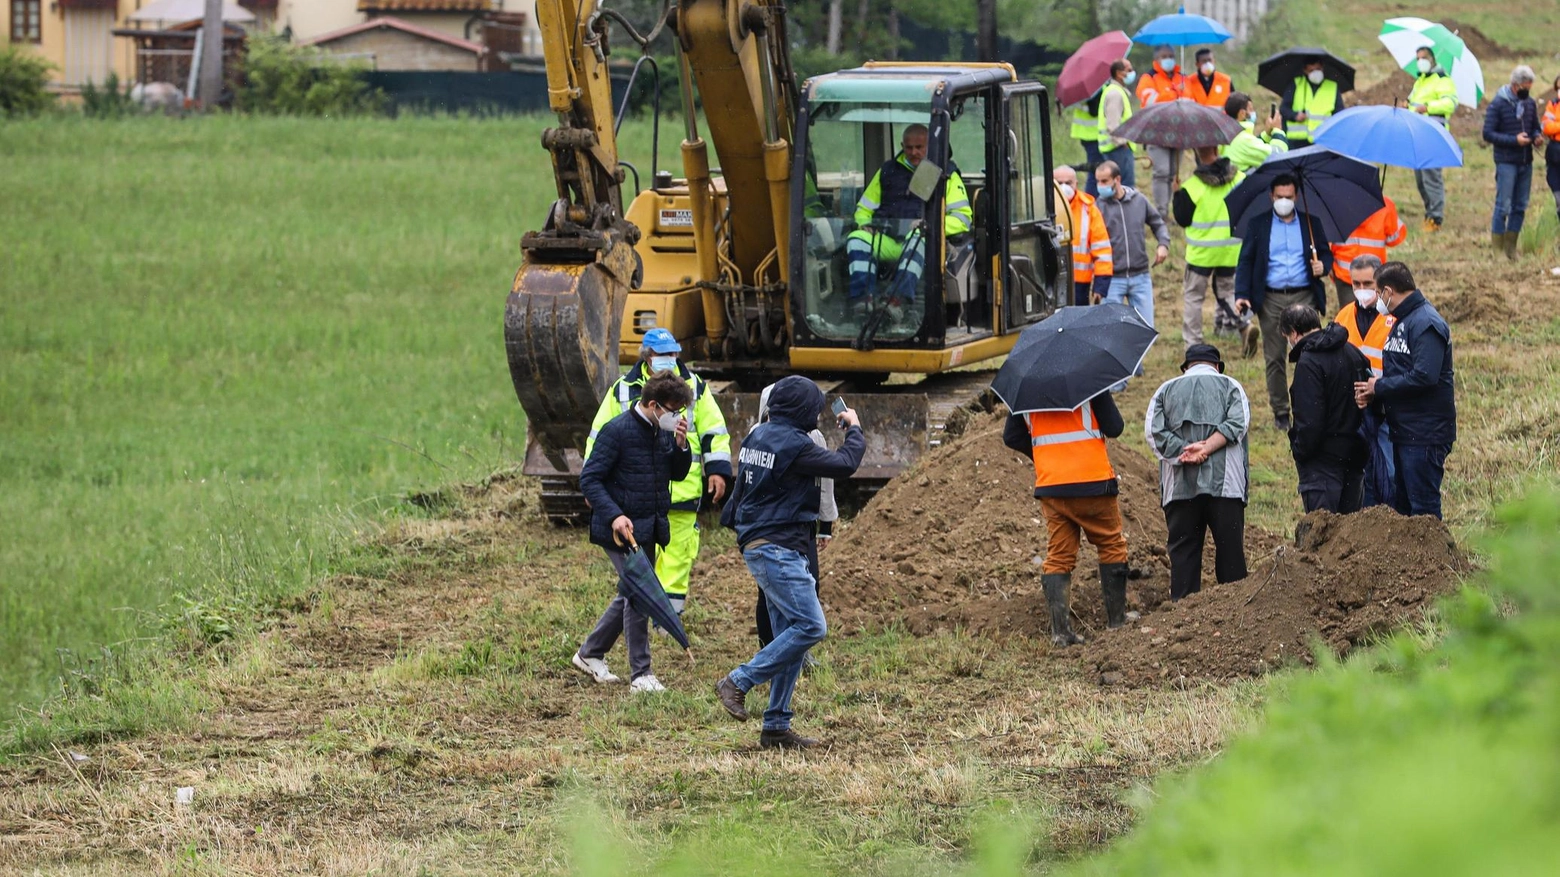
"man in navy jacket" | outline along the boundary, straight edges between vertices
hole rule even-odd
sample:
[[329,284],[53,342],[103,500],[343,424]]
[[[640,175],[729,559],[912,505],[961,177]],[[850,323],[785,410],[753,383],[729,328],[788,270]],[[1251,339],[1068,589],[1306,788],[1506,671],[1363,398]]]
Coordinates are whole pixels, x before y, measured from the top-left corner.
[[1297,209],[1297,178],[1284,173],[1274,178],[1269,190],[1274,209],[1251,217],[1239,232],[1242,242],[1235,280],[1236,308],[1256,312],[1261,324],[1267,392],[1277,428],[1286,432],[1291,428],[1287,362],[1287,345],[1279,325],[1285,309],[1296,304],[1308,304],[1321,313],[1326,311],[1325,279],[1333,270],[1332,248],[1319,219]]
[[1533,70],[1525,65],[1519,65],[1513,71],[1510,84],[1501,87],[1487,108],[1483,129],[1483,139],[1492,144],[1495,167],[1496,189],[1491,226],[1492,248],[1502,250],[1511,261],[1517,259],[1517,243],[1528,204],[1532,178],[1534,145],[1541,140],[1542,130],[1537,104],[1529,96],[1535,77]]
[[1383,409],[1394,447],[1396,497],[1393,505],[1400,514],[1442,516],[1441,491],[1446,459],[1456,438],[1455,389],[1451,340],[1447,323],[1418,289],[1407,266],[1397,261],[1385,263],[1375,276],[1380,299],[1396,320],[1383,350],[1383,375],[1355,385],[1356,401],[1361,407],[1375,403]]
[[769,394],[769,420],[755,427],[742,442],[737,461],[736,484],[722,523],[735,527],[743,558],[765,596],[775,637],[750,660],[721,679],[714,688],[722,705],[735,719],[746,720],[745,694],[755,686],[770,682],[769,705],[764,713],[760,748],[804,749],[819,742],[791,731],[791,698],[808,649],[825,638],[827,626],[808,561],[809,546],[814,539],[821,498],[820,478],[847,478],[857,470],[867,446],[855,412],[847,408],[837,419],[847,429],[841,450],[831,451],[816,445],[810,435],[824,406],[824,394],[811,379],[790,375],[775,384]]
[[[591,507],[590,541],[602,547],[621,576],[630,540],[638,543],[652,564],[656,550],[670,541],[671,484],[686,478],[693,461],[686,434],[688,422],[680,413],[693,402],[692,390],[677,372],[660,372],[647,380],[636,403],[601,427],[580,476],[580,488]],[[647,620],[626,598],[616,595],[572,660],[575,667],[599,683],[618,682],[603,659],[622,632],[626,639],[631,673],[630,689],[638,693],[665,690],[652,673]]]

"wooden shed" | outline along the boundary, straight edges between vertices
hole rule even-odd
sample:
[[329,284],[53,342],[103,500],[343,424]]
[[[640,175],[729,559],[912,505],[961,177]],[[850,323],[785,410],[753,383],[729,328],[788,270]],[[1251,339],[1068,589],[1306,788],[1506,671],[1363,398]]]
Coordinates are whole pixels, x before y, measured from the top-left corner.
[[303,41],[329,53],[367,61],[373,69],[383,71],[477,71],[483,69],[487,50],[482,44],[416,25],[395,17],[385,16],[370,19],[364,22]]

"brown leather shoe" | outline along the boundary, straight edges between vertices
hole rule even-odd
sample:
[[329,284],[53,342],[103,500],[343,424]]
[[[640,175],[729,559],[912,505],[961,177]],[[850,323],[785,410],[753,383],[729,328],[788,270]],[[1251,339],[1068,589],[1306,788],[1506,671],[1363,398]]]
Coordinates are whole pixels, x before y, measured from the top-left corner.
[[761,749],[808,749],[819,745],[820,741],[816,739],[801,736],[788,729],[781,731],[765,730],[761,732],[759,744]]
[[749,719],[749,714],[745,706],[745,694],[731,679],[728,674],[715,684],[715,692],[721,704],[728,713],[738,720],[745,721]]

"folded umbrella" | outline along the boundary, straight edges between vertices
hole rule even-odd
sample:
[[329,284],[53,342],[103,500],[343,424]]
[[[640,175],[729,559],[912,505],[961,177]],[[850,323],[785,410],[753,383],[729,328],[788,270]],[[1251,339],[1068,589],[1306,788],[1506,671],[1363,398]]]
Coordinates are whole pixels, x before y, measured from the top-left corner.
[[1115,303],[1084,307],[1063,307],[1044,320],[1025,329],[990,386],[1013,413],[1074,410],[1117,383],[1133,375],[1159,334],[1132,308]]
[[1297,47],[1273,55],[1260,63],[1258,69],[1258,84],[1281,97],[1294,84],[1294,80],[1304,76],[1304,67],[1313,59],[1320,58],[1325,76],[1337,82],[1340,94],[1355,90],[1355,70],[1351,65],[1322,48],[1308,47]]
[[625,554],[624,566],[618,582],[618,591],[635,609],[665,630],[683,647],[692,663],[693,658],[687,635],[678,614],[671,604],[655,572],[653,565],[631,535],[628,540],[631,549]]
[[1124,58],[1131,46],[1131,41],[1123,31],[1117,30],[1096,37],[1082,44],[1064,64],[1057,81],[1057,101],[1060,106],[1071,106],[1088,100],[1110,77],[1110,68],[1113,63]]
[[1345,110],[1324,122],[1312,135],[1315,144],[1364,161],[1414,169],[1457,167],[1464,165],[1462,150],[1445,126],[1411,110],[1384,106],[1356,106]]
[[1242,131],[1241,125],[1223,112],[1190,100],[1176,100],[1149,105],[1135,112],[1129,120],[1119,126],[1111,133],[1115,136],[1132,142],[1176,149],[1187,149],[1228,144]]
[[1413,77],[1419,76],[1416,64],[1418,48],[1430,48],[1435,61],[1451,78],[1457,89],[1458,103],[1473,108],[1478,106],[1485,93],[1482,69],[1477,59],[1458,35],[1443,25],[1415,17],[1387,19],[1378,38],[1388,49],[1397,64]]
[[1311,146],[1272,156],[1252,172],[1225,197],[1231,219],[1238,217],[1231,227],[1237,237],[1242,236],[1250,218],[1271,211],[1270,189],[1274,178],[1288,173],[1296,178],[1300,210],[1318,218],[1330,241],[1342,242],[1366,219],[1385,205],[1377,169],[1372,165],[1319,146]]
[[1162,15],[1149,22],[1132,37],[1132,41],[1140,44],[1181,46],[1222,43],[1232,38],[1231,32],[1218,21],[1201,15],[1185,13],[1185,6],[1180,6],[1178,13]]

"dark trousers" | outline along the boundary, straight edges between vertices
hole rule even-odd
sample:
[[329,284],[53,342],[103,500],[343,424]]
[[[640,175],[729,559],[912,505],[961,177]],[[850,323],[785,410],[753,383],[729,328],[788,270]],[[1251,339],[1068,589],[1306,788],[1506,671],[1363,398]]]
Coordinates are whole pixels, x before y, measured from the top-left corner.
[[1097,197],[1098,193],[1097,179],[1095,178],[1094,171],[1103,160],[1098,141],[1083,140],[1079,141],[1083,148],[1086,156],[1087,174],[1087,180],[1083,190],[1092,197]]
[[1395,493],[1393,505],[1397,512],[1404,515],[1431,515],[1442,519],[1441,489],[1445,470],[1445,461],[1451,449],[1452,444],[1430,445],[1411,445],[1393,444],[1395,468]]
[[1313,304],[1312,292],[1305,289],[1298,291],[1281,291],[1269,289],[1266,293],[1258,315],[1262,334],[1262,342],[1265,364],[1266,386],[1272,411],[1276,419],[1289,418],[1290,411],[1289,383],[1287,369],[1288,346],[1284,337],[1279,331],[1280,316],[1287,307],[1296,304]]
[[[768,602],[761,587],[757,594],[755,609],[755,619],[760,649],[774,640],[774,635]],[[815,591],[821,593],[821,579],[816,540],[814,540],[806,553],[808,568],[815,582]]]
[[1341,514],[1349,514],[1360,510],[1363,502],[1364,470],[1362,465],[1352,465],[1330,460],[1313,460],[1303,464],[1297,463],[1299,490],[1306,513],[1320,509]]
[[1216,581],[1221,584],[1244,579],[1247,575],[1243,541],[1245,504],[1243,500],[1202,495],[1191,499],[1173,501],[1164,507],[1168,533],[1168,553],[1171,564],[1171,596],[1174,601],[1200,590],[1205,536],[1211,530],[1215,547],[1215,563]]
[[[611,601],[593,629],[579,649],[580,656],[584,658],[602,659],[613,646],[621,633],[626,642],[632,680],[651,673],[651,660],[647,619],[625,598],[619,595]],[[603,549],[620,577],[624,567],[625,552]],[[652,545],[641,546],[650,563],[654,564],[656,547]]]

